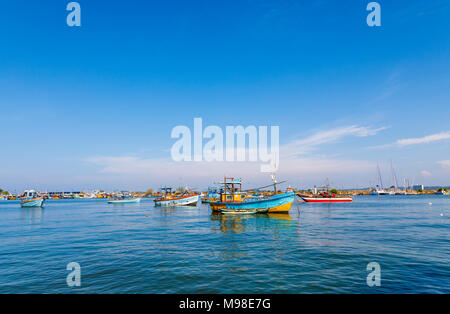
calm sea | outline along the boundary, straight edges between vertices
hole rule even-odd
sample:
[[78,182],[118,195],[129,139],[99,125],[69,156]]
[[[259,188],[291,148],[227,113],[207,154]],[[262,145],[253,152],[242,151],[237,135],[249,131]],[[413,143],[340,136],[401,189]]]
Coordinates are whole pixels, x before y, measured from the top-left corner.
[[[154,208],[152,200],[144,200],[141,204],[109,205],[103,200],[66,200],[48,201],[44,209],[21,209],[18,202],[0,200],[0,293],[413,293],[450,293],[450,196],[366,196],[356,198],[352,204],[312,204],[300,203],[285,215],[234,216],[212,215],[207,206],[171,208]],[[69,288],[66,282],[67,272],[66,267],[72,261],[81,265],[81,287]],[[371,287],[365,282],[369,272],[365,267],[371,262],[377,262],[381,267],[381,287]]]

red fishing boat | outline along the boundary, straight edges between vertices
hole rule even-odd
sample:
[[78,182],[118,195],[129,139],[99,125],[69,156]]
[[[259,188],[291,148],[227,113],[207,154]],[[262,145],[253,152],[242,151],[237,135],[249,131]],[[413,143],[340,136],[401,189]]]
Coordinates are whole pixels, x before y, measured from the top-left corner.
[[352,202],[353,198],[349,196],[337,196],[333,194],[328,194],[323,193],[316,195],[302,195],[298,194],[298,196],[306,202]]
[[337,191],[335,190],[331,190],[330,192],[329,187],[328,180],[327,178],[327,183],[324,187],[320,187],[318,188],[315,186],[312,194],[297,194],[297,196],[301,198],[303,201],[308,202],[352,202],[353,198],[349,196],[345,195],[337,195]]

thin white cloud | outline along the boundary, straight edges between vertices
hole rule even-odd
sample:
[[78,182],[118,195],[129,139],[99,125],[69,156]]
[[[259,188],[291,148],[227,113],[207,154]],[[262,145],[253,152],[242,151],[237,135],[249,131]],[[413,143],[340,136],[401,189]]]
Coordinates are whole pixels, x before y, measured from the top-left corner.
[[450,139],[450,131],[446,131],[448,132],[443,132],[426,136],[422,137],[416,138],[401,139],[396,141],[396,144],[401,147],[404,146],[420,144],[428,143],[445,140]]
[[[256,179],[267,180],[267,174],[260,171],[261,162],[175,162],[168,158],[145,158],[133,156],[97,156],[86,159],[85,161],[99,167],[99,172],[107,176],[116,175],[137,178],[169,182],[175,178],[189,178],[188,180],[205,182],[223,177],[224,174]],[[386,127],[374,129],[374,128],[352,125],[319,132],[305,138],[292,141],[280,147],[280,162],[278,174],[284,178],[297,178],[317,180],[317,176],[338,176],[347,177],[352,174],[356,175],[373,172],[375,165],[369,162],[328,156],[311,155],[311,152],[317,150],[319,146],[338,141],[350,136],[363,137],[376,135],[380,131],[386,129]]]
[[419,172],[423,175],[421,176],[428,177],[432,176],[432,175],[429,171],[425,170],[421,170],[423,171]]
[[438,161],[438,164],[442,165],[441,166],[450,168],[450,160],[444,160],[442,161]]
[[374,136],[379,132],[388,128],[388,127],[373,128],[355,125],[350,125],[352,126],[347,126],[318,132],[308,137],[303,139],[295,140],[285,145],[280,148],[280,152],[288,156],[293,155],[301,155],[312,151],[313,150],[317,149],[318,146],[325,144],[337,142],[345,137],[352,136],[361,137]]
[[381,145],[371,146],[365,147],[368,149],[382,149],[389,148],[394,146],[394,144],[385,144]]
[[[86,159],[86,161],[99,167],[100,174],[106,179],[120,177],[123,181],[138,182],[158,182],[158,184],[172,184],[181,178],[185,184],[208,184],[223,177],[224,175],[241,177],[248,181],[268,182],[269,178],[267,173],[260,173],[260,162],[174,162],[169,159],[158,159],[131,157],[111,157],[106,156]],[[346,159],[341,159],[312,156],[301,158],[294,156],[294,157],[280,160],[280,166],[277,173],[280,178],[287,179],[291,181],[299,180],[312,182],[316,182],[327,177],[334,178],[340,177],[344,181],[350,177],[367,175],[373,172],[375,164],[365,161]]]
[[450,139],[450,131],[445,131],[447,132],[443,132],[429,135],[423,137],[413,138],[400,139],[395,142],[395,143],[372,146],[366,147],[369,149],[383,149],[393,147],[403,147],[413,145],[430,143]]
[[357,173],[363,173],[374,172],[375,164],[371,162],[357,160],[325,158],[319,158],[315,157],[301,158],[294,158],[283,161],[280,165],[279,173],[285,175],[292,173],[297,175],[310,177],[321,176],[334,175],[338,174],[343,175],[349,175]]

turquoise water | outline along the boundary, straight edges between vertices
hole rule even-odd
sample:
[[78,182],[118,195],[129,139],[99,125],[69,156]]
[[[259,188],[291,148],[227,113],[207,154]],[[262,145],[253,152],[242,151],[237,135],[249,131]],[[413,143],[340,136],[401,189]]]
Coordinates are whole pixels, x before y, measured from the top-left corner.
[[[313,204],[299,203],[298,207],[294,205],[289,215],[233,216],[212,215],[207,206],[171,208],[154,208],[152,200],[145,200],[140,204],[110,205],[102,200],[65,200],[47,201],[45,209],[21,209],[18,202],[0,201],[0,293],[412,293],[450,293],[450,196],[366,196],[356,198],[352,204]],[[66,283],[67,265],[70,261],[81,264],[81,287],[69,288]],[[371,261],[381,265],[381,287],[371,287],[366,284],[367,266]]]

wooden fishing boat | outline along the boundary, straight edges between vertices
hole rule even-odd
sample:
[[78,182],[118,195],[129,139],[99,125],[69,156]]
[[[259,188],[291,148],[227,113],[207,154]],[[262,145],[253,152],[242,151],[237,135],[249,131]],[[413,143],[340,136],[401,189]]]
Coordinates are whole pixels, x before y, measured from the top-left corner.
[[210,205],[212,211],[218,211],[224,213],[242,212],[265,213],[288,212],[290,209],[295,199],[295,193],[291,191],[281,194],[277,194],[276,186],[277,182],[273,176],[274,183],[270,186],[274,185],[275,195],[268,197],[261,197],[245,199],[242,192],[241,185],[241,181],[230,178],[225,178],[223,185],[224,185],[224,190],[221,194],[221,201],[215,202],[211,202]]
[[40,196],[39,196],[37,192],[33,190],[29,190],[31,191],[25,191],[25,193],[23,197],[20,202],[22,208],[30,207],[42,207],[44,203],[44,198]]
[[347,196],[349,197],[339,196],[329,196],[323,195],[325,196],[319,195],[312,195],[308,196],[302,195],[297,195],[306,202],[352,202],[354,198]]
[[212,200],[208,202],[212,211],[215,212],[221,212],[221,209],[226,208],[226,204],[231,203],[238,203],[242,202],[245,198],[245,193],[242,192],[242,182],[240,179],[236,179],[228,177],[225,177],[223,183],[220,184],[224,187],[219,191],[219,195],[218,200]]
[[331,202],[335,203],[336,202],[353,202],[353,197],[346,195],[338,195],[336,190],[330,190],[329,182],[327,177],[325,186],[319,187],[314,186],[312,194],[302,194],[298,193],[297,196],[306,202],[318,203]]
[[223,212],[229,210],[253,210],[259,213],[276,213],[289,212],[290,209],[295,199],[295,193],[291,191],[286,193],[276,195],[262,199],[256,200],[245,201],[238,203],[221,203],[225,206],[220,210]]
[[180,196],[172,195],[171,194],[172,189],[170,188],[163,188],[161,189],[164,193],[164,195],[160,198],[154,200],[156,206],[168,207],[173,206],[196,206],[197,204],[200,199],[200,193],[194,194],[185,194]]

